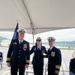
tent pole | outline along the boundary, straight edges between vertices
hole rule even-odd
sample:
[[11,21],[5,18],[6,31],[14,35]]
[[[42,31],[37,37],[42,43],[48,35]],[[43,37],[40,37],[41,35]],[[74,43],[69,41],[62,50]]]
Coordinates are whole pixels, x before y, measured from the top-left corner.
[[33,36],[33,47],[34,45],[34,34]]

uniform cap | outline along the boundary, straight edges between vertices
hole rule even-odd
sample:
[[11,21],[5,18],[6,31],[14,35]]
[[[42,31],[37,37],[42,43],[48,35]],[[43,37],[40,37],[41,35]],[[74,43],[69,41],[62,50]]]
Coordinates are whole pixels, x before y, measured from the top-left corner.
[[37,37],[36,41],[40,41],[43,40],[39,37]]
[[20,33],[24,34],[26,31],[23,29],[18,29],[18,33]]
[[53,37],[48,37],[48,41],[54,41],[57,40]]

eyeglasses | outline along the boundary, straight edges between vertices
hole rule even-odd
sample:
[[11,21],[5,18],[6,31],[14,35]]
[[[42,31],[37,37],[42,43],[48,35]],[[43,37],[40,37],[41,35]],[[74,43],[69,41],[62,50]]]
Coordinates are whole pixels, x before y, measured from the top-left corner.
[[37,40],[35,41],[40,42],[42,40]]

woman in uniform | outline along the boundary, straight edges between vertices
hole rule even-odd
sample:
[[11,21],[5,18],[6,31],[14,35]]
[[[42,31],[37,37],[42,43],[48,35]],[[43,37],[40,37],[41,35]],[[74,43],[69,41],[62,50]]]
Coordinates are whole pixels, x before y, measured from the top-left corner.
[[42,41],[40,37],[37,37],[35,46],[33,46],[30,52],[30,54],[34,53],[34,56],[32,61],[33,67],[34,75],[43,75],[43,70],[44,62],[44,58],[43,53],[47,54],[46,49],[43,45],[42,47],[42,42],[40,41]]

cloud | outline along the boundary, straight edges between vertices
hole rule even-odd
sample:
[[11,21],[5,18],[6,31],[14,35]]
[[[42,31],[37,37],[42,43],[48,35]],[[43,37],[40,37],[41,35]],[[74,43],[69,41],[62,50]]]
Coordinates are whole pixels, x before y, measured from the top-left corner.
[[36,35],[35,38],[39,36],[44,40],[42,41],[47,41],[47,38],[50,36],[52,36],[56,38],[56,41],[71,41],[75,40],[75,28],[73,29],[74,28],[70,29],[65,29],[52,31],[47,32]]
[[[56,41],[71,41],[75,40],[75,28],[71,28],[73,29],[65,29],[52,31],[47,32],[35,35],[34,37],[35,39],[34,40],[36,40],[37,37],[41,37],[43,42],[47,42],[47,38],[50,36],[52,36],[56,38]],[[5,37],[9,39],[11,39],[13,35],[13,32],[3,31],[1,31],[0,34],[0,36]],[[33,37],[31,34],[26,34],[24,39],[25,39],[30,42],[33,42]]]

